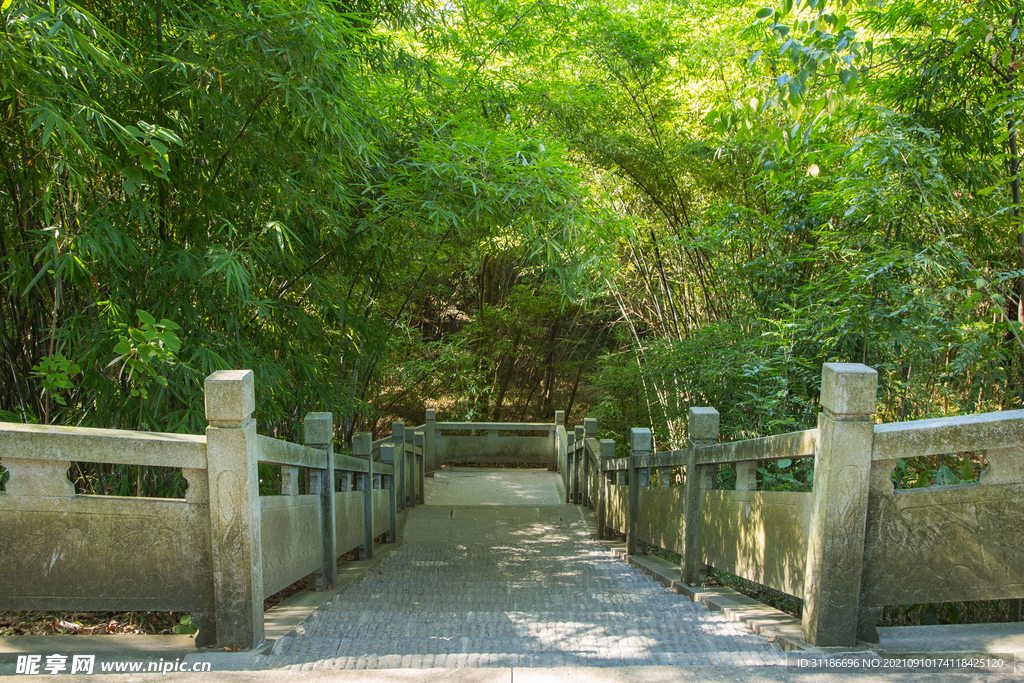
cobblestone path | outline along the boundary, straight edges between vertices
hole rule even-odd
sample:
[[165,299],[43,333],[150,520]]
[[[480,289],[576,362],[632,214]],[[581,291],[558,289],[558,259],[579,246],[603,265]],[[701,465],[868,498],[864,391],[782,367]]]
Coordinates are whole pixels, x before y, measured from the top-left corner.
[[580,511],[572,506],[528,507],[469,507],[428,505],[411,509],[405,543],[315,613],[295,631],[277,641],[269,654],[257,658],[252,668],[339,669],[676,665],[680,666],[785,664],[784,654],[774,643],[667,589],[592,542]]

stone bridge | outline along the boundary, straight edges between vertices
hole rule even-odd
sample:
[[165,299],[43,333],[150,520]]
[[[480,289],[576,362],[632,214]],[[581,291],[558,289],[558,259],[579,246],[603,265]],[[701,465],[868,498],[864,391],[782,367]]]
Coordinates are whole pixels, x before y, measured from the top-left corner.
[[[197,627],[194,646],[242,651],[246,668],[273,670],[774,665],[786,663],[785,650],[879,647],[878,615],[885,605],[1024,598],[1024,410],[876,425],[876,372],[859,364],[825,364],[822,377],[821,412],[815,430],[719,444],[719,412],[707,407],[690,408],[686,443],[654,453],[649,428],[632,429],[626,444],[598,438],[594,419],[567,431],[561,412],[551,424],[441,423],[430,409],[422,426],[393,425],[392,433],[376,441],[357,433],[349,449],[336,451],[331,413],[307,414],[303,446],[257,434],[252,372],[220,371],[206,380],[206,435],[163,434],[0,423],[0,463],[10,473],[0,497],[0,610],[188,611]],[[189,485],[183,500],[77,495],[66,474],[74,461],[180,468]],[[978,482],[895,491],[891,475],[899,460],[965,452],[983,455],[988,465]],[[773,588],[802,600],[802,618],[788,616],[728,589],[705,586],[709,566]],[[814,458],[812,491],[759,491],[758,465],[782,459]],[[264,613],[263,599],[308,576],[317,591],[301,593]],[[260,495],[258,465],[280,467],[281,492]],[[735,489],[716,489],[716,467],[734,467]],[[1024,631],[1014,625],[1000,647],[1019,648]],[[335,559],[355,549],[359,561],[338,565]],[[499,464],[534,465],[534,469],[486,468]]]

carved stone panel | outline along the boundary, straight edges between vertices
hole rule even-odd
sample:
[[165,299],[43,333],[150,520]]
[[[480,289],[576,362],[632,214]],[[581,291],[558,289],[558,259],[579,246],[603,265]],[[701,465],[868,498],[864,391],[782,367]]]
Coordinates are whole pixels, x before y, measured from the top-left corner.
[[376,489],[373,491],[374,501],[374,530],[373,532],[375,537],[388,532],[390,528],[390,509],[389,494],[386,489]]
[[205,611],[212,605],[212,568],[210,552],[208,507],[179,500],[141,499],[98,496],[77,496],[73,498],[28,498],[0,495],[0,574],[0,610],[120,610]]
[[971,485],[910,490],[881,495],[873,491],[870,499],[865,554],[862,604],[871,607],[899,604],[1000,599],[1024,597],[1024,483],[987,486]]
[[608,487],[609,493],[609,497],[607,511],[607,519],[606,523],[609,528],[624,534],[626,527],[626,509],[628,501],[628,491],[626,486],[611,485]]
[[263,571],[263,597],[268,597],[320,568],[322,563],[321,516],[318,494],[296,496],[272,496],[260,498],[261,514],[261,535]]
[[682,552],[682,536],[684,521],[684,487],[641,487],[639,494],[639,506],[638,533],[641,540],[678,553]]
[[364,536],[363,521],[364,517],[362,493],[357,491],[335,493],[336,545],[336,551],[339,556],[348,552],[362,545]]
[[798,597],[803,597],[807,547],[807,537],[813,501],[813,494],[799,492],[710,490],[703,493],[704,499],[701,508],[701,525],[699,533],[701,554],[706,564]]

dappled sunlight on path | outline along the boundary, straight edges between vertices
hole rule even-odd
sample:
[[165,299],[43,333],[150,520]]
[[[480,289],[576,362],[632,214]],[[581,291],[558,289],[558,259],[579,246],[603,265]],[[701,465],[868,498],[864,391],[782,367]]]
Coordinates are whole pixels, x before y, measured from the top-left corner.
[[[784,664],[784,656],[773,643],[661,586],[593,543],[579,509],[571,505],[427,505],[410,510],[404,543],[375,568],[311,616],[303,625],[277,642],[269,655],[257,657],[256,668],[337,669],[360,668],[499,667],[766,664]],[[478,478],[485,486],[516,484],[507,475]],[[535,492],[540,477],[530,472],[521,487]],[[459,477],[466,486],[473,477]]]

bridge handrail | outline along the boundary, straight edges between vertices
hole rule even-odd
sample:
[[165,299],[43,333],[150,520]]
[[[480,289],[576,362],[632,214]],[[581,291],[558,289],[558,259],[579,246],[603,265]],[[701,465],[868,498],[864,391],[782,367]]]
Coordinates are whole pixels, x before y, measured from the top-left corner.
[[490,422],[436,422],[434,428],[438,430],[457,431],[469,431],[473,430],[488,431],[542,431],[549,432],[555,429],[555,423],[512,423]]
[[690,448],[685,448],[649,454],[625,456],[619,458],[605,459],[601,464],[602,471],[627,471],[633,466],[642,469],[683,466],[687,464]]
[[[369,435],[359,436],[362,458],[333,453],[334,424],[330,413],[308,413],[304,419],[304,445],[258,434],[252,415],[255,409],[254,374],[250,371],[218,371],[205,380],[206,415],[210,425],[204,435],[193,435],[42,425],[0,423],[0,462],[9,472],[0,501],[0,609],[179,611],[191,613],[198,630],[195,644],[250,649],[263,641],[263,598],[306,576],[315,576],[318,590],[337,583],[336,557],[358,547],[365,559],[371,558],[374,538],[384,532],[395,541],[395,465],[369,461]],[[77,494],[67,475],[73,461],[180,468],[188,484],[184,499]],[[281,495],[259,496],[258,464],[281,466]],[[44,576],[25,549],[27,542],[56,554]],[[307,470],[308,493],[299,494],[299,467]],[[340,472],[341,490],[335,491],[335,472]],[[412,474],[422,473],[421,455]],[[129,556],[122,551],[127,543],[133,548]]]
[[975,450],[983,450],[1015,447],[1024,442],[1024,410],[1013,410],[874,425],[872,460],[879,461],[922,457]]
[[206,469],[206,435],[198,435],[47,425],[0,422],[0,451],[5,459],[12,458],[138,465],[145,466],[162,466]]
[[287,466],[317,469],[328,469],[328,457],[324,451],[264,435],[256,434],[257,448],[258,454],[257,458],[259,463],[279,466]]
[[724,464],[748,461],[768,461],[786,458],[813,457],[819,444],[819,429],[806,430],[753,439],[702,446],[696,446],[696,462],[701,465]]
[[[884,605],[1024,598],[1024,565],[1006,548],[1007,520],[1024,519],[1024,410],[1009,411],[875,425],[877,372],[858,364],[825,364],[822,376],[821,413],[816,429],[719,444],[718,412],[709,408],[690,408],[686,447],[649,454],[650,434],[647,429],[632,429],[629,456],[613,458],[611,448],[600,462],[599,481],[569,481],[570,490],[596,488],[599,535],[607,538],[610,530],[625,532],[628,552],[635,553],[642,540],[681,554],[680,581],[699,583],[705,563],[804,599],[803,638],[814,645],[852,645],[856,639],[877,640],[874,624]],[[977,483],[895,490],[891,478],[898,460],[964,452],[980,453],[990,463]],[[815,457],[814,480],[811,491],[758,491],[758,466],[768,461]],[[717,466],[735,466],[736,490],[715,489]],[[949,556],[953,538],[960,548],[955,559]],[[596,451],[588,439],[586,451],[591,461]],[[671,486],[685,472],[685,484]]]

